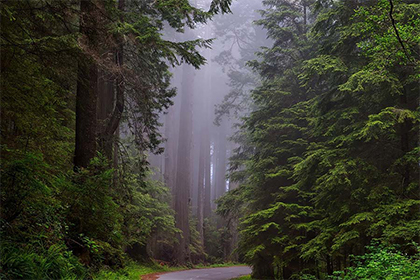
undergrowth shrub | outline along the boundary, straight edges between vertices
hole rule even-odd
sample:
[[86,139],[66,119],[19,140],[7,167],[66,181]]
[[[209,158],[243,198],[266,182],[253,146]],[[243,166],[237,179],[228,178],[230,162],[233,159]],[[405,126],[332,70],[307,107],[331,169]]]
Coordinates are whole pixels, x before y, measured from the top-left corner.
[[3,279],[81,279],[85,278],[87,270],[70,251],[68,251],[64,244],[55,244],[46,249],[40,246],[36,247],[32,246],[24,246],[16,247],[15,244],[2,242],[1,251],[1,267],[0,278]]
[[416,253],[414,255],[410,255],[398,249],[396,246],[386,247],[380,244],[374,244],[367,247],[368,253],[360,256],[354,256],[354,266],[348,268],[345,272],[341,271],[336,271],[331,279],[338,280],[350,280],[354,279],[367,280],[392,280],[396,279],[403,280],[411,280],[420,279],[420,254],[418,245],[414,244],[411,246],[415,248]]

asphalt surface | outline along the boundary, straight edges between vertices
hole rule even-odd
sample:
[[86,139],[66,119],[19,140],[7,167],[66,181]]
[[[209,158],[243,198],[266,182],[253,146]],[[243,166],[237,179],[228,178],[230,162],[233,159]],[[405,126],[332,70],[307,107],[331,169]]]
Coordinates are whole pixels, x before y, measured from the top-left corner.
[[249,274],[251,273],[251,268],[246,266],[235,266],[231,267],[212,268],[206,269],[195,269],[183,271],[167,273],[159,276],[158,280],[228,280],[237,277]]

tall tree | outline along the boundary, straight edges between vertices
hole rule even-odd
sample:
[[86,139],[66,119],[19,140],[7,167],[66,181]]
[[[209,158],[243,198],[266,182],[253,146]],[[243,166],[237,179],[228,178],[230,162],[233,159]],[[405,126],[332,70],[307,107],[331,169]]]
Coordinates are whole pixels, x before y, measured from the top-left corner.
[[197,230],[198,230],[201,243],[204,244],[204,235],[203,231],[204,217],[204,210],[205,188],[205,178],[206,172],[205,168],[206,162],[206,139],[205,140],[206,135],[205,131],[208,129],[203,125],[200,133],[201,137],[200,136],[199,159],[198,181],[197,204]]
[[[125,1],[99,0],[49,1],[39,0],[11,1],[5,0],[0,4],[1,80],[1,169],[0,208],[1,260],[0,279],[57,279],[66,278],[83,279],[92,275],[84,265],[99,267],[104,264],[123,267],[127,244],[142,250],[141,258],[148,258],[144,247],[153,234],[170,246],[177,230],[166,190],[157,183],[147,180],[144,155],[147,148],[158,153],[160,140],[158,117],[160,112],[168,108],[175,91],[169,88],[169,67],[185,62],[198,67],[206,60],[197,52],[197,47],[210,45],[208,39],[179,42],[164,40],[162,36],[163,26],[167,23],[177,31],[182,31],[185,26],[194,27],[198,22],[203,23],[216,13],[227,10],[230,1],[214,1],[208,12],[192,7],[187,0],[147,2],[138,0]],[[118,155],[124,167],[117,170],[122,175],[110,185],[112,174],[108,161],[96,156],[98,151],[102,151],[101,134],[104,130],[111,138],[118,126],[122,108],[129,123],[123,126],[121,144],[125,151]],[[115,83],[115,89],[103,85],[102,73]],[[130,257],[140,257],[132,250],[128,250]],[[123,93],[124,102],[119,102],[119,93]],[[79,172],[70,172],[74,165]],[[136,137],[128,132],[131,127]],[[114,55],[117,49],[117,63]],[[76,152],[74,147],[76,131]]]
[[[304,271],[320,279],[350,265],[349,254],[362,254],[372,239],[377,238],[385,244],[399,243],[408,251],[413,250],[409,243],[420,235],[411,227],[419,221],[419,212],[413,210],[419,205],[419,196],[412,191],[419,188],[418,182],[412,180],[411,174],[418,174],[418,162],[411,157],[418,149],[417,127],[418,116],[413,113],[418,104],[418,83],[412,83],[419,61],[419,55],[415,48],[420,29],[417,21],[409,21],[420,7],[410,1],[370,1],[362,3],[355,1],[316,1],[316,6],[307,1],[264,1],[269,8],[262,12],[263,19],[257,22],[263,25],[274,42],[273,47],[262,50],[259,61],[251,62],[262,78],[262,83],[252,94],[255,107],[245,121],[247,140],[242,151],[250,151],[244,160],[245,177],[240,169],[235,175],[246,179],[238,190],[223,198],[220,209],[221,213],[241,198],[248,202],[242,225],[240,248],[247,261],[252,264],[254,278],[301,278]],[[239,150],[233,163],[243,156]]]
[[177,127],[175,123],[176,118],[175,117],[175,109],[172,105],[168,110],[167,116],[166,114],[165,119],[165,132],[164,134],[166,139],[165,146],[165,151],[164,155],[165,159],[164,168],[164,178],[165,184],[169,187],[172,192],[175,190],[176,170],[177,155],[176,151],[177,141],[175,131]]
[[[205,174],[205,186],[204,201],[203,206],[204,208],[203,213],[203,217],[206,218],[210,218],[211,214],[211,189],[212,185],[211,178],[211,162],[210,149],[211,149],[210,145],[211,145],[209,132],[210,131],[206,130],[204,142],[204,152]],[[207,123],[211,123],[208,117],[209,115],[209,111],[207,107],[206,117]]]
[[96,156],[97,148],[97,141],[96,136],[97,122],[98,74],[98,67],[95,59],[95,55],[98,51],[98,23],[100,13],[98,9],[99,4],[92,0],[80,1],[80,28],[82,47],[85,48],[85,52],[92,55],[88,56],[83,55],[84,58],[80,59],[78,67],[77,95],[76,100],[76,139],[74,163],[76,167],[87,167],[91,159]]
[[[306,115],[307,109],[305,101],[310,100],[310,94],[301,89],[298,74],[303,61],[310,55],[310,42],[307,38],[304,13],[307,3],[303,1],[263,1],[267,8],[261,12],[262,18],[256,22],[267,30],[267,34],[273,41],[272,48],[265,48],[259,53],[261,60],[249,62],[260,75],[263,83],[252,92],[252,97],[255,104],[254,110],[246,120],[247,129],[250,133],[249,141],[244,142],[252,147],[250,159],[246,164],[249,173],[244,193],[248,197],[250,213],[244,219],[241,234],[240,249],[254,266],[253,277],[260,279],[284,278],[289,279],[302,268],[297,251],[300,242],[306,238],[304,234],[292,226],[291,221],[300,221],[303,212],[309,210],[305,207],[306,197],[300,197],[292,186],[295,182],[291,176],[293,168],[289,158],[302,156],[308,141],[305,134],[307,124]],[[313,264],[307,264],[309,269]],[[243,150],[249,150],[246,146]]]
[[[124,108],[125,99],[126,99],[124,91],[125,89],[125,83],[124,76],[125,72],[124,63],[124,37],[122,34],[118,34],[112,38],[111,48],[108,52],[111,62],[108,62],[107,69],[110,73],[107,80],[99,81],[106,84],[104,90],[106,92],[99,92],[99,101],[107,107],[102,118],[102,124],[98,135],[100,147],[100,151],[110,160],[112,159],[112,152],[117,138],[115,134],[119,126]],[[119,0],[117,4],[116,11],[118,18],[119,24],[124,25],[125,0]],[[112,92],[112,98],[110,98],[108,91]],[[107,61],[105,58],[105,64]]]
[[220,130],[219,128],[215,148],[216,162],[215,167],[216,165],[215,174],[215,199],[217,199],[223,195],[226,191],[226,178],[227,156],[227,138],[228,128],[227,130],[228,123],[227,121],[223,121],[220,126]]
[[111,74],[108,73],[99,68],[98,77],[98,97],[97,104],[98,102],[97,115],[97,123],[98,121],[97,130],[97,134],[99,137],[99,149],[107,158],[111,159],[113,146],[106,143],[103,134],[113,110],[113,107],[115,99],[115,84]]
[[176,226],[183,232],[178,235],[179,244],[176,251],[176,257],[179,264],[183,264],[187,262],[189,258],[189,250],[190,228],[189,222],[190,214],[190,207],[191,169],[192,131],[192,106],[194,79],[193,67],[185,65],[183,68],[181,94],[180,126],[177,153],[177,170],[175,190],[174,189],[175,197]]

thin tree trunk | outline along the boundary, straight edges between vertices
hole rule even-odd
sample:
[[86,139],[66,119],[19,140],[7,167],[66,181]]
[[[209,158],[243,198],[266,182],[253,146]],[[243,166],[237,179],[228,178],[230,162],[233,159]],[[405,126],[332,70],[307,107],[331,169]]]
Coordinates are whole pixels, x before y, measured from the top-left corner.
[[118,127],[115,133],[113,149],[113,170],[114,168],[113,183],[114,187],[116,187],[118,183],[118,168],[119,164],[118,159],[118,151],[119,153],[118,145],[120,130],[120,128]]
[[237,262],[238,260],[238,255],[235,251],[235,253],[232,252],[236,249],[238,242],[238,219],[239,218],[236,217],[232,218],[230,223],[229,230],[231,234],[230,245],[231,250],[229,253],[229,261],[233,262]]
[[205,152],[206,154],[205,139],[205,131],[207,128],[203,125],[200,134],[201,135],[200,140],[199,162],[198,179],[197,205],[197,230],[198,230],[201,243],[204,244],[203,224],[204,220],[204,193],[205,181],[204,183],[205,175],[205,161],[206,157]]
[[217,148],[216,146],[217,155],[216,188],[216,199],[222,196],[226,191],[226,164],[227,136],[227,122],[223,121],[220,127],[218,137]]
[[[164,161],[164,180],[166,185],[170,190],[174,198],[175,196],[176,168],[177,157],[176,148],[177,144],[175,130],[176,129],[175,122],[175,105],[170,107],[166,116],[165,121],[165,138],[167,139],[165,143]],[[174,200],[172,200],[172,208],[174,208]]]
[[[205,95],[203,99],[205,104],[204,105],[204,122],[203,126],[206,128],[203,134],[204,156],[204,164],[205,172],[204,189],[203,218],[210,218],[211,214],[211,189],[212,185],[211,178],[211,164],[210,147],[211,143],[210,138],[210,130],[212,126],[211,114],[210,107],[211,109],[212,83],[212,51],[209,47],[207,50],[206,56],[208,59],[208,64],[206,65],[205,78]],[[206,25],[206,37],[211,37],[212,29],[210,25]]]
[[211,214],[211,167],[210,146],[210,142],[208,130],[206,130],[205,141],[204,145],[205,147],[205,156],[204,160],[205,164],[205,186],[204,205],[204,218],[209,218]]
[[[400,136],[401,150],[403,155],[404,155],[410,151],[410,144],[409,146],[410,141],[410,137],[409,133],[412,128],[412,124],[410,120],[409,119],[405,119],[400,125]],[[402,175],[403,179],[403,188],[402,192],[404,192],[408,187],[410,183],[410,164],[406,163],[403,169]],[[401,105],[403,108],[407,108],[407,95],[405,87],[404,89],[404,93],[400,97],[400,101]]]
[[[191,186],[190,192],[191,200],[191,211],[197,219],[198,203],[199,169],[201,138],[200,133],[195,133],[196,131],[200,131],[203,127],[198,128],[194,122],[193,129],[193,134],[191,158],[191,164],[192,164],[190,168],[191,172],[191,182],[190,186]],[[193,114],[195,114],[195,98],[193,104]]]
[[327,268],[327,273],[328,275],[332,275],[332,274],[334,270],[333,263],[332,259],[330,255],[328,255],[326,256]]

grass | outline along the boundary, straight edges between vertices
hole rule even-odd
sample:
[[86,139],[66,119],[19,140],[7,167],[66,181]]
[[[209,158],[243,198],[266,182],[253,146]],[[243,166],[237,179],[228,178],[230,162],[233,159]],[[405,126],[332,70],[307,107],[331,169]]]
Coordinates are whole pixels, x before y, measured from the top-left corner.
[[159,272],[169,272],[173,271],[182,270],[186,267],[175,267],[161,266],[157,264],[150,266],[135,263],[131,263],[122,269],[116,270],[102,270],[93,276],[93,280],[139,280],[139,276]]
[[[176,267],[162,266],[158,264],[151,265],[144,265],[136,263],[131,263],[124,268],[117,270],[105,269],[100,271],[93,276],[93,280],[139,280],[140,275],[144,275],[159,272],[167,272],[190,269],[186,267]],[[221,263],[223,264],[202,265],[204,264],[196,265],[191,269],[200,268],[207,268],[226,267],[231,266],[244,265],[245,264],[231,263]],[[250,278],[234,278],[242,280],[246,279],[252,279]]]
[[226,262],[228,263],[214,264],[209,265],[201,264],[195,265],[194,268],[213,268],[222,267],[239,266],[245,266],[246,264],[230,262]]
[[243,276],[239,276],[241,277],[230,279],[233,280],[251,280],[251,278],[252,280],[251,275],[245,275]]

